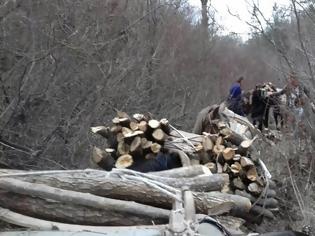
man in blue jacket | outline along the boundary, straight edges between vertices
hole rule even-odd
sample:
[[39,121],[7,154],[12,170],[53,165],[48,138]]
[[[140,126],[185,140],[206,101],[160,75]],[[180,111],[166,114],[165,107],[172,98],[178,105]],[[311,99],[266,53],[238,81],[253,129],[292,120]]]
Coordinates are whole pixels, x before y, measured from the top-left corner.
[[241,86],[242,80],[245,78],[241,77],[231,86],[229,93],[228,101],[228,108],[238,115],[245,116],[242,105],[242,90]]

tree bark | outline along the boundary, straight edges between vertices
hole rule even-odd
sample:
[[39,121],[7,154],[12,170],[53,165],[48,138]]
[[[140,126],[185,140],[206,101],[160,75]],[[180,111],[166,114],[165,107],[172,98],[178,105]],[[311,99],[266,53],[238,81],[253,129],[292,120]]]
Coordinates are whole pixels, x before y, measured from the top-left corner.
[[0,178],[0,188],[4,189],[8,191],[16,193],[29,195],[37,197],[50,199],[62,202],[71,204],[74,202],[79,205],[107,210],[110,210],[128,214],[129,213],[142,216],[145,216],[152,219],[168,219],[169,214],[169,210],[162,209],[133,202],[106,198],[93,195],[89,193],[83,193],[69,190],[65,190],[57,188],[42,184],[30,183],[23,181],[11,178]]
[[208,175],[212,173],[209,170],[209,169],[202,165],[196,165],[194,166],[190,166],[178,168],[176,168],[168,170],[156,172],[150,172],[150,174],[160,176],[174,178],[180,178],[195,177],[195,176],[207,174]]
[[119,230],[117,227],[95,226],[82,225],[70,224],[61,223],[50,221],[43,220],[32,217],[26,216],[9,210],[4,208],[0,208],[0,220],[16,225],[28,228],[34,230],[50,230],[71,231],[77,232],[80,231],[89,231],[103,233],[105,232],[109,234],[116,233],[118,229],[123,235],[127,235],[128,233],[133,232],[137,229],[143,229],[156,230],[157,232],[162,231],[166,227],[163,225],[135,226],[119,227]]
[[[120,212],[104,210],[91,207],[87,207],[79,205],[46,199],[8,192],[0,192],[0,206],[25,215],[47,220],[72,224],[78,224],[100,226],[121,226],[144,225],[148,225],[152,224],[152,220],[147,217],[140,217],[133,214],[120,213]],[[158,219],[153,221],[156,224],[164,224],[168,223],[168,219]]]

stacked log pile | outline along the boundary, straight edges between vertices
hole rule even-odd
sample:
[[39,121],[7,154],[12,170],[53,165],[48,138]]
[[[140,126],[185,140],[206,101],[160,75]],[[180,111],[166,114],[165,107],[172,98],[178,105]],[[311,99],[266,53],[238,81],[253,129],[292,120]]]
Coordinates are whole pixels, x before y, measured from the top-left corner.
[[274,183],[265,176],[265,173],[253,144],[258,136],[251,139],[244,138],[241,134],[234,132],[224,120],[218,117],[219,111],[219,107],[212,107],[210,111],[218,113],[211,121],[211,128],[201,134],[194,134],[178,130],[171,125],[165,118],[158,120],[152,118],[141,114],[136,114],[130,116],[122,112],[118,112],[116,117],[112,120],[112,125],[109,127],[104,126],[92,127],[92,132],[102,135],[107,139],[109,148],[104,150],[94,147],[92,160],[103,168],[109,170],[113,167],[120,168],[131,168],[135,162],[142,162],[148,159],[154,159],[161,152],[177,152],[183,166],[198,164],[204,165],[215,175],[227,174],[229,179],[228,184],[224,186],[221,192],[233,195],[241,196],[249,199],[252,204],[250,211],[251,214],[245,214],[232,210],[232,215],[240,216],[244,218],[252,220],[253,216],[265,216],[273,219],[274,216],[271,210],[276,210],[278,203],[275,199]]
[[139,158],[148,160],[150,159],[154,159],[160,151],[163,151],[162,148],[165,142],[169,137],[171,129],[167,119],[156,120],[151,118],[150,115],[136,114],[130,117],[129,115],[123,112],[117,112],[117,117],[113,118],[111,127],[100,126],[91,128],[92,132],[99,134],[106,138],[108,142],[108,147],[104,150],[94,149],[93,157],[93,161],[106,170],[110,170],[114,166],[117,168],[125,168],[129,167]]
[[[272,189],[272,183],[266,178],[260,162],[254,151],[253,144],[256,138],[248,139],[235,132],[221,119],[211,120],[211,132],[204,132],[200,134],[187,133],[176,129],[165,119],[158,120],[149,115],[135,114],[131,116],[123,112],[118,112],[110,126],[91,127],[92,132],[100,135],[107,140],[106,148],[101,149],[94,146],[91,161],[103,170],[36,171],[0,170],[0,220],[20,226],[38,230],[92,230],[96,232],[109,232],[113,230],[112,226],[119,226],[132,227],[140,225],[144,228],[165,228],[174,202],[182,188],[187,187],[192,191],[197,213],[214,217],[218,219],[232,232],[240,232],[239,228],[245,220],[260,220],[264,216],[273,218],[273,213],[268,208],[277,208],[277,202],[274,198],[275,193]],[[179,168],[161,171],[146,173],[135,171],[139,163],[151,162],[162,157],[179,160]]]

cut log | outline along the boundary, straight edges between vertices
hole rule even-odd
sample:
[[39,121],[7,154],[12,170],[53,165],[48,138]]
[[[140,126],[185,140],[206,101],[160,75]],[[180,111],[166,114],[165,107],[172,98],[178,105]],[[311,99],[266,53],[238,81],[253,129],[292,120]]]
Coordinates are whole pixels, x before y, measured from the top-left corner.
[[[90,226],[86,225],[68,224],[50,221],[43,220],[19,214],[4,208],[0,208],[0,220],[7,222],[11,224],[16,225],[34,230],[55,230],[57,229],[61,231],[68,231],[72,232],[87,231],[103,233],[105,232],[109,234],[117,234],[117,227],[101,226]],[[127,235],[134,230],[139,229],[143,229],[150,230],[156,229],[156,235],[163,229],[167,226],[160,225],[158,226],[130,226],[120,227],[120,231],[123,235]]]
[[131,133],[133,133],[132,130],[126,127],[122,127],[122,132],[125,138],[126,136],[127,135]]
[[252,184],[251,182],[248,186],[248,191],[254,194],[254,195],[258,195],[261,194],[263,189],[256,183],[254,181]]
[[259,215],[266,217],[270,219],[275,219],[275,217],[273,213],[269,210],[263,207],[255,205],[255,206],[252,207],[250,211],[250,214],[256,215],[257,216],[261,216]]
[[235,150],[229,147],[227,148],[225,148],[223,152],[223,156],[226,161],[232,160],[235,155]]
[[139,122],[143,121],[145,118],[146,117],[142,114],[136,113],[135,115],[134,113],[132,117]]
[[145,149],[143,150],[147,149],[151,149],[151,147],[153,143],[152,141],[149,141],[144,138],[142,138],[141,141],[141,145],[142,149]]
[[163,141],[161,142],[165,141],[166,137],[167,139],[167,136],[164,132],[163,130],[158,128],[159,129],[155,129],[152,134],[153,138],[157,141]]
[[246,187],[245,185],[239,177],[238,178],[234,178],[232,182],[233,186],[237,189],[243,190],[247,188]]
[[160,122],[157,120],[151,119],[150,121],[149,119],[148,125],[150,128],[155,129],[159,128],[160,126]]
[[212,141],[209,137],[205,136],[204,135],[202,142],[203,149],[207,152],[208,151],[212,151],[213,147],[214,146]]
[[23,181],[11,178],[0,178],[0,188],[11,192],[28,195],[45,199],[46,198],[62,202],[71,204],[75,203],[82,206],[92,207],[105,210],[110,210],[123,213],[132,214],[149,217],[153,219],[168,219],[169,211],[133,202],[118,200],[111,199],[97,196],[87,193],[83,193],[74,191],[61,189],[42,184],[30,183]]
[[[214,191],[215,192],[199,193],[198,192],[197,196],[202,198],[205,199],[213,197],[219,198],[222,200],[229,202],[233,202],[234,204],[232,210],[232,212],[247,212],[251,209],[252,205],[249,199],[244,197],[232,194],[218,192]],[[233,216],[237,216],[237,213],[235,214],[233,214]]]
[[91,160],[94,163],[98,166],[105,170],[110,171],[113,167],[115,163],[115,160],[112,155],[112,151],[114,151],[114,149],[109,150],[108,148],[107,151],[104,151],[96,147],[93,147],[92,155]]
[[254,166],[254,164],[252,160],[246,157],[241,157],[240,162],[242,167],[247,168],[245,167],[250,167]]
[[115,166],[115,167],[120,169],[121,168],[126,168],[132,165],[133,164],[133,160],[132,156],[128,154],[125,154],[121,156],[117,159]]
[[231,170],[235,175],[236,173],[236,175],[240,173],[242,169],[241,164],[238,162],[233,162],[235,163],[231,165]]
[[[43,219],[44,220],[49,220],[72,224],[100,225],[115,226],[149,225],[152,224],[151,218],[146,217],[141,217],[131,214],[121,213],[114,211],[99,209],[68,203],[64,203],[57,201],[50,200],[14,193],[4,192],[0,192],[0,206],[7,208],[21,214]],[[153,223],[159,224],[168,223],[168,219],[156,219]]]
[[201,153],[203,150],[204,152],[203,145],[199,143],[200,144],[194,145],[194,147],[195,151],[199,153]]
[[160,120],[160,126],[163,131],[167,134],[169,135],[171,131],[170,124],[169,126],[169,121],[165,118],[164,118]]
[[156,154],[159,152],[160,152],[161,148],[161,145],[157,143],[152,143],[151,147],[150,147],[152,152]]
[[227,141],[229,141],[235,145],[237,145],[237,146],[241,144],[244,139],[242,136],[236,133],[229,128],[225,127],[227,128],[224,128],[220,130],[220,134],[222,134]]
[[247,178],[251,181],[253,182],[257,180],[258,176],[258,174],[255,166],[252,166],[246,173]]
[[91,127],[91,131],[94,133],[98,134],[106,138],[110,137],[109,136],[110,129],[109,128],[109,127],[102,126],[99,126],[95,127]]
[[130,148],[130,152],[133,153],[140,149],[141,149],[141,137],[137,136],[136,136],[131,143]]
[[112,123],[116,125],[119,125],[120,122],[119,117],[115,117],[112,119]]
[[216,146],[219,146],[223,144],[223,140],[222,136],[218,136],[215,143]]
[[191,166],[176,168],[168,170],[155,172],[151,172],[150,174],[155,175],[166,177],[177,178],[194,177],[200,175],[211,175],[211,173],[209,170],[209,169],[202,165],[193,165],[195,166]]
[[117,119],[119,120],[119,124],[124,127],[129,127],[130,123],[130,119],[131,118],[125,117]]
[[138,129],[144,132],[147,130],[148,125],[146,121],[141,121],[138,126],[140,128]]
[[117,147],[117,151],[119,155],[124,155],[129,153],[130,147],[130,146],[123,141],[119,142]]
[[261,206],[265,206],[267,208],[277,208],[279,205],[278,201],[276,199],[272,198],[262,198],[258,199],[254,196],[249,193],[245,192],[246,191],[235,190],[235,194],[236,194],[240,196],[246,197],[246,198],[250,199],[251,202]]
[[125,112],[121,111],[117,111],[117,117],[120,118],[125,118],[130,119],[129,115]]
[[[139,135],[143,135],[143,131],[137,130],[136,131],[132,131],[129,133],[125,133],[124,135],[124,139],[127,140],[129,140],[130,143],[130,139],[132,141],[134,137],[138,136]],[[125,141],[127,142],[129,142],[127,141]]]
[[[129,182],[126,180],[117,179],[119,177],[109,178],[108,175],[110,173],[112,177],[118,175],[110,172],[102,171],[97,171],[96,174],[76,173],[71,175],[63,174],[54,175],[50,177],[46,175],[33,177],[31,176],[23,177],[26,181],[40,183],[48,184],[49,185],[66,189],[74,189],[78,191],[88,191],[94,194],[99,195],[99,193],[105,194],[104,196],[110,196],[114,198],[118,198],[111,195],[114,192],[112,188],[119,190],[123,186],[126,188],[126,192],[120,190],[122,192],[118,195],[129,195],[131,190],[127,187],[136,185],[136,181],[132,181],[127,185],[124,184]],[[172,178],[162,177],[155,175],[144,174],[145,176],[149,176],[152,180],[160,182],[179,189],[183,186],[187,186],[193,191],[212,191],[221,190],[223,186],[227,185],[229,182],[229,176],[225,174],[202,175],[191,178]],[[122,170],[124,171],[137,173],[141,175],[142,173],[137,172],[129,170]],[[102,188],[98,187],[102,185]]]
[[247,153],[248,151],[255,139],[251,139],[253,140],[246,140],[242,141],[240,145],[239,144],[238,153],[244,156],[247,156]]
[[[171,209],[173,202],[173,198],[158,189],[152,187],[141,181],[133,181],[126,179],[113,178],[105,171],[103,176],[101,171],[97,171],[96,174],[80,172],[70,174],[66,174],[35,176],[24,176],[18,177],[29,182],[48,184],[48,185],[64,189],[74,190],[82,192],[86,192],[100,196],[129,201],[134,201],[153,206]],[[223,197],[221,200],[221,196],[208,196],[203,193],[196,193],[195,203],[199,213],[215,215],[221,207],[220,204],[230,204],[231,200],[227,200]],[[220,177],[215,179],[211,180],[212,187],[209,188],[209,184],[205,183],[213,176],[203,176],[200,180],[200,176],[195,178],[185,178],[172,179],[173,184],[174,185],[179,188],[185,185],[190,187],[196,182],[200,187],[193,187],[196,189],[202,189],[206,191],[211,191],[208,189],[217,189],[222,187],[215,187],[220,181],[223,185],[225,184]],[[166,179],[170,182],[170,178],[157,178],[162,181]],[[203,186],[208,185],[208,188]]]
[[239,154],[235,154],[235,156],[233,158],[234,161],[240,162],[241,158],[241,155]]
[[129,125],[131,130],[134,131],[138,130],[139,128],[139,123],[134,121],[131,121]]
[[118,143],[123,142],[124,138],[124,135],[122,133],[118,133],[116,136],[116,139]]
[[226,148],[222,145],[215,145],[213,149],[213,152],[218,155],[222,154],[225,149]]
[[210,173],[217,173],[217,169],[216,164],[212,162],[209,162],[204,165],[212,172]]
[[115,134],[119,133],[122,129],[122,126],[118,125],[115,125],[111,127],[110,130],[111,132]]

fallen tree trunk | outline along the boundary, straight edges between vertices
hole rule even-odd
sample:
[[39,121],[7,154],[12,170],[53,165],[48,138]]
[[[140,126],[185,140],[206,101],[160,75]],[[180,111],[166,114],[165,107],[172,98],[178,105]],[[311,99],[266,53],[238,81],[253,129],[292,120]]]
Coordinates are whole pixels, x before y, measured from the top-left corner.
[[158,208],[128,201],[116,200],[97,196],[87,193],[76,192],[69,190],[65,190],[41,184],[30,183],[23,181],[11,178],[0,178],[0,188],[11,192],[39,197],[45,199],[45,198],[67,203],[72,203],[74,202],[79,205],[97,208],[106,210],[110,210],[128,214],[133,214],[137,215],[144,216],[154,219],[168,219],[169,214],[168,210]]
[[[76,232],[81,231],[89,231],[102,233],[107,232],[105,233],[112,234],[117,233],[117,227],[95,226],[81,225],[60,223],[56,222],[43,220],[32,217],[26,216],[9,210],[4,208],[0,208],[0,220],[16,225],[28,228],[34,230],[49,230],[72,231]],[[133,232],[138,229],[145,229],[147,233],[153,232],[157,233],[165,229],[165,225],[151,225],[149,226],[133,226],[119,227],[119,231],[124,235],[128,235],[128,233]]]
[[[72,224],[81,224],[99,226],[103,225],[114,226],[150,225],[153,221],[148,217],[141,217],[136,215],[123,213],[90,207],[86,207],[84,206],[46,199],[8,192],[0,192],[0,206],[14,211],[18,213],[42,219]],[[158,219],[154,220],[154,224],[164,224],[168,223],[168,219]]]

